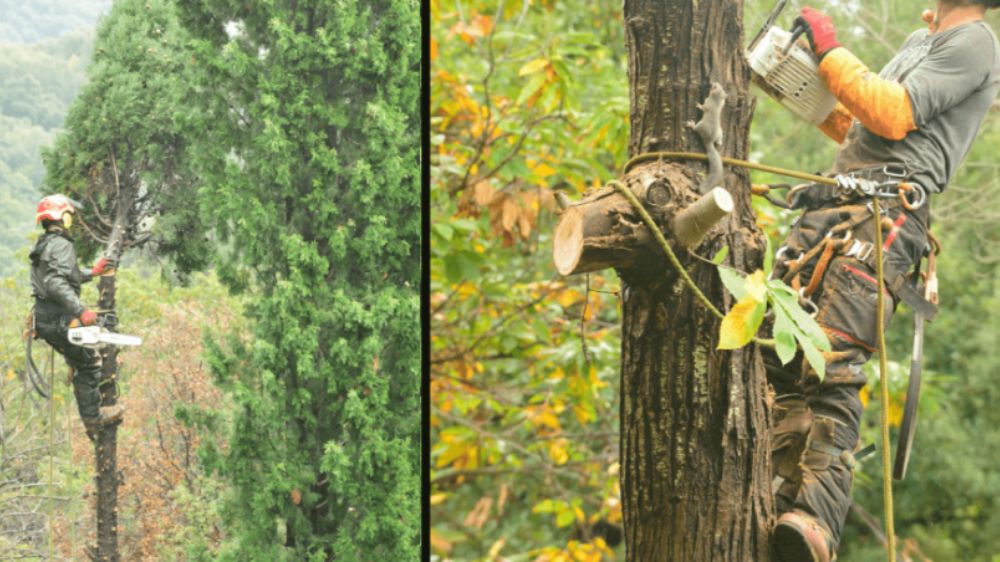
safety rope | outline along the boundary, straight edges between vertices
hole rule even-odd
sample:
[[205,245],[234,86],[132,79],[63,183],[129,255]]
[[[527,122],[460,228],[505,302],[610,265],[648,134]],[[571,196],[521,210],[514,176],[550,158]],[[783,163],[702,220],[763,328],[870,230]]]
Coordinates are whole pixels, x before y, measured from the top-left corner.
[[[839,182],[834,178],[773,166],[727,157],[721,157],[722,162],[730,165],[780,175],[814,183],[836,186]],[[702,153],[675,151],[660,151],[640,154],[630,159],[624,166],[624,173],[628,173],[634,166],[645,162],[661,160],[695,160],[708,161],[707,155]]]
[[54,372],[55,368],[54,349],[50,347],[49,368],[49,387],[50,391],[48,399],[49,405],[48,420],[49,446],[48,457],[49,455],[48,492],[48,519],[49,559],[54,561],[54,536],[55,532],[53,523],[54,515],[55,493],[54,486],[54,457],[55,453],[54,424],[55,409],[54,402]]
[[873,197],[873,210],[875,226],[876,274],[878,289],[876,319],[876,329],[880,362],[881,430],[882,435],[883,487],[886,536],[886,546],[890,562],[895,562],[896,558],[893,511],[892,478],[890,459],[889,412],[888,367],[884,327],[885,303],[885,283],[883,267],[883,237],[880,205],[877,197]]

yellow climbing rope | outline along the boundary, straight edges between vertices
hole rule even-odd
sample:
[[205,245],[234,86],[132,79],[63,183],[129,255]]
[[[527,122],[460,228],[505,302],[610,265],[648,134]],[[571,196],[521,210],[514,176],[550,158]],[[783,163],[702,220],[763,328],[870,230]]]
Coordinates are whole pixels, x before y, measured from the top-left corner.
[[49,388],[48,435],[49,446],[48,455],[49,459],[48,474],[48,540],[49,559],[54,561],[54,537],[55,533],[53,521],[54,521],[54,502],[55,495],[54,486],[54,452],[55,448],[54,429],[55,406],[54,401],[55,393],[54,370],[55,364],[54,353],[54,349],[50,349],[49,366]]
[[[829,177],[773,166],[727,157],[720,157],[723,163],[733,166],[756,170],[798,179],[809,182],[827,185],[837,185],[837,180]],[[680,159],[681,160],[695,160],[708,161],[707,155],[702,153],[676,151],[661,151],[640,154],[632,158],[625,164],[623,172],[626,173],[638,164],[651,161]]]
[[878,338],[878,348],[880,359],[880,386],[882,449],[884,506],[886,534],[886,545],[889,562],[895,562],[896,558],[893,510],[892,481],[890,458],[889,423],[888,413],[889,407],[888,370],[884,326],[885,304],[885,283],[883,267],[883,237],[880,205],[877,197],[873,197],[873,210],[875,226],[876,274],[878,282],[878,290],[876,320],[876,331]]

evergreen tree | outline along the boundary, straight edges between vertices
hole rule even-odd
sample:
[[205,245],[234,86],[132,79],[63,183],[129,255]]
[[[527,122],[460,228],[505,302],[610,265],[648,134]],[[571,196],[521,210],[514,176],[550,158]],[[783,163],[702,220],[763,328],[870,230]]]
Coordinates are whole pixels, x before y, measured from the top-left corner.
[[219,470],[233,483],[225,512],[230,538],[221,558],[230,560],[409,560],[417,558],[419,519],[419,106],[420,25],[417,0],[363,2],[319,0],[262,3],[249,10],[243,2],[181,0],[182,19],[194,36],[197,92],[185,127],[199,133],[194,152],[202,182],[198,199],[224,250],[218,270],[231,288],[251,291],[252,341],[213,347],[212,367],[222,383],[240,406],[228,450],[218,458]]
[[[154,238],[148,227],[154,217],[163,212],[173,217],[160,237],[166,252],[175,246],[169,242],[179,232],[186,236],[188,228],[176,229],[178,222],[197,221],[197,213],[188,196],[193,184],[187,170],[185,133],[174,123],[176,102],[185,98],[186,78],[182,36],[173,5],[167,0],[120,0],[98,27],[92,60],[87,72],[89,80],[71,107],[65,123],[66,130],[44,154],[46,170],[45,190],[68,194],[86,205],[79,215],[78,247],[86,257],[101,246],[103,255],[117,264],[126,249],[140,247]],[[96,559],[117,562],[120,558],[118,551],[117,493],[120,482],[117,467],[117,425],[102,427],[94,441],[97,470],[97,549],[90,554]],[[103,405],[114,405],[118,398],[118,348],[102,348],[101,391]],[[116,301],[115,275],[102,276],[97,286],[100,294],[96,310],[114,313]],[[182,264],[189,265],[192,260],[180,254]]]

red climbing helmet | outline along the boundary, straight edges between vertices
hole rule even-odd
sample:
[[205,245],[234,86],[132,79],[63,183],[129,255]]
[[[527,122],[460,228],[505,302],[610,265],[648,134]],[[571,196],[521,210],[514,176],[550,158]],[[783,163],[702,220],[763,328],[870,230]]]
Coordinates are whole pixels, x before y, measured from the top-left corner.
[[58,222],[62,222],[64,213],[75,213],[75,209],[70,199],[63,195],[59,194],[44,196],[37,206],[36,215],[36,224],[44,220],[50,220]]

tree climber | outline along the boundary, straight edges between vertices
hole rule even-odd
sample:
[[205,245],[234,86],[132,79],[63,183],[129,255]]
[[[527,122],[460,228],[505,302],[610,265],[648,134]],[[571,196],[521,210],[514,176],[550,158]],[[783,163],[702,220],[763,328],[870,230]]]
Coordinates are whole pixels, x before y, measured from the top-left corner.
[[[778,562],[827,562],[834,559],[851,501],[852,471],[863,407],[858,392],[867,382],[861,368],[877,348],[876,315],[877,283],[873,245],[875,227],[868,196],[830,186],[812,185],[794,192],[793,207],[804,210],[776,257],[775,274],[793,286],[816,310],[815,318],[831,340],[832,350],[826,354],[826,375],[822,383],[801,355],[784,367],[772,350],[764,349],[768,379],[775,392],[775,420],[771,435],[774,486],[779,517],[770,539]],[[810,45],[820,60],[818,73],[840,103],[819,129],[841,144],[831,172],[853,178],[883,182],[904,180],[930,194],[942,193],[971,145],[1000,87],[1000,49],[995,34],[983,20],[986,10],[1000,7],[1000,0],[938,0],[936,12],[924,12],[928,28],[915,31],[878,75],[872,72],[837,40],[831,18],[818,11],[804,7],[795,25],[805,28]],[[883,222],[888,232],[884,242],[884,275],[892,293],[886,295],[887,312],[900,300],[907,298],[895,283],[918,265],[928,247],[929,205],[908,205],[902,199],[885,199]]]
[[89,281],[95,276],[111,273],[114,266],[105,258],[101,258],[90,271],[78,269],[76,253],[69,233],[72,226],[75,209],[71,201],[63,195],[51,195],[43,198],[37,206],[36,223],[40,223],[44,230],[30,254],[32,291],[35,302],[33,313],[36,333],[63,356],[73,372],[72,381],[80,415],[89,436],[92,440],[101,426],[121,421],[125,408],[120,404],[101,408],[101,396],[98,388],[101,369],[101,357],[95,350],[71,344],[67,335],[68,329],[76,322],[85,326],[97,324],[97,313],[85,308],[80,299],[81,284]]

